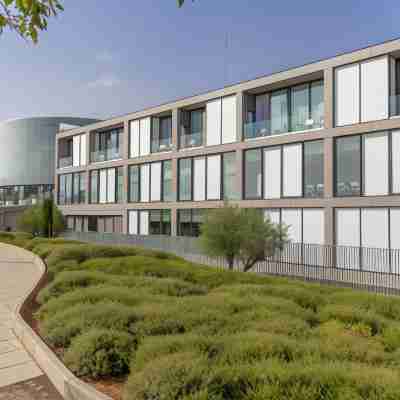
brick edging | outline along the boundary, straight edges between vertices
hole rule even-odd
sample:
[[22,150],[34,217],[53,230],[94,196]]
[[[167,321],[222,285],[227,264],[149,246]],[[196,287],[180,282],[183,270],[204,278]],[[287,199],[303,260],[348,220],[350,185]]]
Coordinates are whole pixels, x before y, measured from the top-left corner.
[[16,335],[19,339],[65,400],[112,400],[110,397],[98,391],[88,384],[79,379],[70,371],[66,367],[54,353],[34,331],[22,317],[23,310],[26,302],[31,300],[31,296],[37,289],[46,277],[46,266],[41,258],[24,249],[18,248],[19,251],[23,251],[30,254],[32,258],[30,262],[38,268],[41,273],[40,278],[35,281],[31,287],[16,306],[13,311],[13,329]]

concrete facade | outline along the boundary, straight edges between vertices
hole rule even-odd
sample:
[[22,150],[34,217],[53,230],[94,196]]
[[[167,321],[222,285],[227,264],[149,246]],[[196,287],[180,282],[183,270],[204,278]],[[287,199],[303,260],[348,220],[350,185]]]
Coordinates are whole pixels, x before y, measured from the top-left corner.
[[[320,244],[336,244],[336,209],[352,209],[386,208],[389,215],[391,209],[400,206],[400,194],[393,191],[391,186],[384,195],[363,193],[363,187],[358,195],[340,196],[336,194],[335,183],[335,144],[337,139],[355,135],[372,134],[378,132],[391,132],[400,129],[400,119],[389,108],[397,94],[395,88],[397,80],[396,60],[400,55],[400,40],[391,41],[309,64],[188,98],[179,100],[65,132],[60,132],[57,136],[57,147],[64,141],[76,135],[85,135],[87,144],[91,142],[91,136],[117,126],[122,128],[121,157],[117,160],[91,162],[90,144],[86,149],[87,164],[75,167],[59,168],[57,161],[55,184],[58,192],[59,177],[66,174],[81,173],[86,176],[85,182],[87,195],[83,203],[77,204],[60,205],[64,215],[74,217],[83,217],[81,230],[88,230],[88,216],[119,216],[122,220],[122,233],[129,233],[129,210],[171,210],[171,235],[178,234],[178,210],[191,209],[208,209],[220,207],[224,200],[180,201],[178,196],[179,188],[179,160],[191,157],[202,157],[232,152],[236,153],[236,165],[235,176],[238,199],[229,201],[242,207],[265,209],[319,209],[323,211],[323,237]],[[323,141],[323,193],[321,197],[307,198],[303,192],[300,196],[272,198],[266,198],[261,194],[259,199],[246,199],[245,188],[245,152],[251,149],[268,148],[298,143],[305,143],[318,140]],[[265,136],[252,139],[246,139],[244,129],[247,119],[246,113],[250,96],[260,93],[267,93],[317,80],[323,81],[323,126],[319,129],[312,129]],[[338,123],[338,111],[336,74],[340,68],[349,64],[362,63],[359,68],[364,72],[364,62],[383,58],[388,66],[387,76],[390,81],[384,88],[380,86],[379,72],[377,76],[377,89],[365,90],[357,101],[362,102],[365,96],[374,96],[373,91],[387,90],[387,115],[371,120],[361,118],[357,123],[345,124]],[[180,148],[179,138],[183,128],[182,115],[185,111],[202,107],[208,111],[208,104],[214,99],[236,96],[236,130],[234,142],[200,146],[191,148]],[[130,166],[157,162],[170,159],[172,163],[172,184],[174,196],[171,201],[150,201],[130,202],[128,194],[130,176],[128,170]],[[172,117],[172,144],[170,151],[153,153],[133,157],[131,153],[131,137],[132,121],[149,117],[158,117],[167,114]],[[91,171],[113,167],[123,167],[123,200],[115,203],[90,204],[90,176]],[[389,175],[390,185],[393,185],[393,174],[390,169]],[[203,128],[203,136],[207,137],[207,132]],[[363,111],[360,104],[360,116]]]

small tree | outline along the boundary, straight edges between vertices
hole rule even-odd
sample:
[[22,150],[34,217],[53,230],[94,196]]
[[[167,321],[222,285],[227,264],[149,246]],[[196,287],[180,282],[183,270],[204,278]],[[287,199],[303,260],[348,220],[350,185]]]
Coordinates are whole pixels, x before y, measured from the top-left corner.
[[35,236],[40,234],[41,230],[41,210],[40,205],[35,205],[25,210],[19,217],[17,221],[17,226],[19,231],[29,233]]
[[233,269],[234,260],[237,259],[241,261],[244,271],[248,271],[258,262],[266,259],[266,257],[271,256],[279,249],[282,249],[287,241],[287,227],[278,225],[273,223],[268,219],[265,220],[259,210],[253,209],[245,209],[225,204],[223,208],[212,210],[207,213],[206,217],[201,229],[200,243],[207,254],[211,256],[223,256],[227,262],[230,269]]

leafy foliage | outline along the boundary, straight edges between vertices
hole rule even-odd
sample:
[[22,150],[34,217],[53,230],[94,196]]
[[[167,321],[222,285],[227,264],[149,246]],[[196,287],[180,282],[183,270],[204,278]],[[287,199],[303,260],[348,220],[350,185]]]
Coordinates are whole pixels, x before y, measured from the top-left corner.
[[0,0],[0,33],[2,33],[6,27],[16,32],[23,38],[31,40],[35,43],[38,41],[38,33],[47,29],[48,23],[48,19],[55,16],[60,12],[63,11],[63,6],[59,0]]
[[267,257],[273,255],[277,250],[282,248],[287,241],[287,231],[286,227],[273,224],[269,219],[265,220],[259,211],[255,209],[247,209],[231,206],[225,203],[224,207],[212,210],[207,213],[206,217],[201,229],[201,244],[206,253],[212,256],[223,256],[232,270],[235,259],[239,259],[244,267],[244,271],[248,271],[258,262],[263,260]]

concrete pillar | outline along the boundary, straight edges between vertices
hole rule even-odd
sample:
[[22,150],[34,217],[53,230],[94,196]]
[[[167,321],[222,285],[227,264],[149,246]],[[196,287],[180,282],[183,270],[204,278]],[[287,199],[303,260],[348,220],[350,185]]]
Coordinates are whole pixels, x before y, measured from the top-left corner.
[[326,207],[325,208],[325,233],[324,231],[325,237],[325,244],[328,245],[333,245],[335,240],[334,235],[334,208],[330,206]]
[[244,120],[243,116],[244,102],[244,93],[242,92],[238,92],[237,95],[237,141],[239,141],[239,142],[244,140],[243,133],[243,120]]
[[240,149],[236,150],[236,177],[237,199],[242,201],[243,197],[244,189],[243,185],[244,179],[243,180],[244,169],[244,151]]
[[324,109],[325,107],[324,114],[324,128],[329,129],[334,127],[334,100],[333,102],[334,97],[333,95],[334,91],[333,76],[334,72],[332,67],[324,69]]
[[172,141],[173,151],[177,151],[179,147],[179,131],[180,123],[179,125],[180,117],[180,110],[178,109],[173,109],[172,112]]
[[178,228],[177,224],[178,224],[177,210],[176,208],[172,208],[171,211],[171,236],[177,236],[178,232]]

